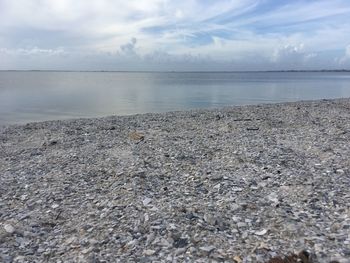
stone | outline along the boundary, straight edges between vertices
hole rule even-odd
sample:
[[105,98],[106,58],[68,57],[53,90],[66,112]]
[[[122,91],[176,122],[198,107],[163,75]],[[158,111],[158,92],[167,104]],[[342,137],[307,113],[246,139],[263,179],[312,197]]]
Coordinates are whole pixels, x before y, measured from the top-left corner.
[[151,256],[155,254],[157,252],[155,250],[147,249],[145,250],[144,250],[143,254],[146,256]]
[[263,236],[263,235],[267,234],[268,230],[267,229],[263,229],[259,231],[255,231],[254,234],[259,236]]
[[59,204],[55,203],[50,207],[53,209],[55,209],[59,207]]
[[217,222],[216,217],[209,214],[205,214],[204,217],[205,222],[206,222],[210,225],[214,226],[216,223]]
[[199,250],[206,253],[210,253],[216,249],[216,247],[212,246],[203,246],[199,247]]
[[[348,173],[350,150],[347,143],[349,133],[339,134],[339,130],[350,130],[350,98],[326,102],[318,101],[261,105],[219,109],[224,117],[215,122],[216,109],[130,116],[41,122],[24,125],[10,125],[0,129],[0,261],[17,262],[136,262],[233,262],[240,263],[267,262],[272,258],[285,257],[304,248],[310,249],[316,260],[304,253],[296,256],[316,262],[346,261],[350,254],[349,178]],[[128,138],[131,131],[147,133],[147,137]],[[57,145],[41,147],[41,143],[52,138],[58,141]],[[247,127],[260,127],[255,131],[246,131]],[[250,121],[233,121],[236,119],[250,119]],[[112,131],[105,127],[116,127]]]
[[142,133],[138,132],[134,131],[136,132],[131,132],[129,135],[129,137],[130,139],[138,142],[143,141],[145,137]]
[[144,206],[148,206],[152,201],[152,199],[147,197],[143,199],[142,202]]
[[5,224],[3,227],[6,232],[10,234],[13,234],[15,232],[15,228],[10,224]]
[[188,248],[185,247],[181,248],[177,248],[175,251],[175,255],[180,255],[185,253],[187,249]]
[[174,237],[174,241],[173,246],[176,248],[182,248],[186,246],[187,246],[188,242],[187,238],[178,238]]
[[275,203],[279,203],[278,197],[277,193],[274,192],[270,193],[267,197],[267,199],[271,202]]
[[233,260],[237,263],[242,263],[243,262],[241,258],[241,257],[236,255],[236,256],[233,257]]
[[238,228],[242,228],[247,226],[248,225],[244,222],[238,222],[237,225]]

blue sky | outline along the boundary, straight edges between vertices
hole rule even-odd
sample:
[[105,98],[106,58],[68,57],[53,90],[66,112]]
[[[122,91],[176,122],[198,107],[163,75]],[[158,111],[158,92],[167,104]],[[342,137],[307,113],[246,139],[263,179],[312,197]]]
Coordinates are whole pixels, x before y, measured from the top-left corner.
[[0,0],[0,69],[43,69],[76,70],[258,70],[301,69],[331,69],[350,68],[350,0],[297,0],[293,1],[279,0],[176,0],[132,0],[126,1],[108,0]]

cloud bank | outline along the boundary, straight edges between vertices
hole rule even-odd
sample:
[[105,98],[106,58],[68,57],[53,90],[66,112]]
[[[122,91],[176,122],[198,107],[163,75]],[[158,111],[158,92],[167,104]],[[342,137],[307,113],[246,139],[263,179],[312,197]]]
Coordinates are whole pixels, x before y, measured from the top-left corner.
[[71,70],[260,70],[346,68],[350,68],[350,4],[348,0],[320,1],[234,0],[201,1],[197,0],[132,0],[128,1],[96,0],[62,0],[58,1],[28,0],[0,0],[0,69],[48,69]]

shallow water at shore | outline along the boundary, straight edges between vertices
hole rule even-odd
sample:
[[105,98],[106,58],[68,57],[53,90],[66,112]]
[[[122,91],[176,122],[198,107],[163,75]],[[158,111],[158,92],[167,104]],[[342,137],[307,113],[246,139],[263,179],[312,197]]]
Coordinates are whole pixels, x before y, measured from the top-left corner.
[[0,72],[0,124],[21,123],[37,121],[83,117],[97,117],[111,115],[126,115],[140,113],[220,107],[224,106],[305,100],[328,98],[350,97],[350,73],[346,72],[226,72],[207,73],[193,72],[185,73],[107,72],[5,72]]

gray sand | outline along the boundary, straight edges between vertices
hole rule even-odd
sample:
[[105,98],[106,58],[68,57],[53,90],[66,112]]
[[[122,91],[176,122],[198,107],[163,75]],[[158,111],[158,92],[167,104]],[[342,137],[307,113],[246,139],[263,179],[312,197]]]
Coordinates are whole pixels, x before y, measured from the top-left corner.
[[348,262],[350,255],[350,99],[331,100],[225,108],[217,110],[204,110],[78,120],[56,121],[11,126],[0,129],[0,262],[210,262],[264,262],[270,258],[306,250],[310,252],[310,262]]

